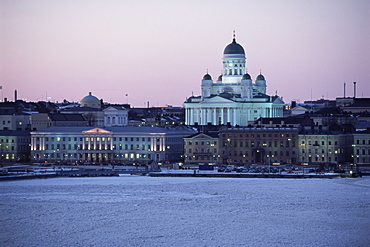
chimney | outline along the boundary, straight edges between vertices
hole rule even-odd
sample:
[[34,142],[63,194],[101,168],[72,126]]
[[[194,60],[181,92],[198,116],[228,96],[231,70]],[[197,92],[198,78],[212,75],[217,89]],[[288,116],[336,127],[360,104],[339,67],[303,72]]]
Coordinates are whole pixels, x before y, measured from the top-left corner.
[[344,83],[344,99],[346,96],[346,83]]
[[17,100],[17,90],[15,90],[14,93],[14,102],[18,101]]
[[354,98],[356,98],[356,81],[353,82],[354,86]]

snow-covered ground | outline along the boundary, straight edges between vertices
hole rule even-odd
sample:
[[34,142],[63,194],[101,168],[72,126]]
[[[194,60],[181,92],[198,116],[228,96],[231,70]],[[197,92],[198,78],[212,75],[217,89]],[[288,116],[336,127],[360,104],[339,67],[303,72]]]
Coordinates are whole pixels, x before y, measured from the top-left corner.
[[197,178],[129,176],[117,177],[77,178],[60,178],[6,181],[0,182],[0,246],[185,246],[370,246],[370,178],[342,179],[250,179],[228,178]]

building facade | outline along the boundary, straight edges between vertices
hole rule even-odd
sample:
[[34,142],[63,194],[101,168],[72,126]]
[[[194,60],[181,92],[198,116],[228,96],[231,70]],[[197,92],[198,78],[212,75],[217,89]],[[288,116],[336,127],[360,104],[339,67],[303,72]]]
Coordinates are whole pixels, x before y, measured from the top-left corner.
[[187,164],[200,164],[198,163],[209,164],[220,163],[221,161],[219,153],[219,137],[218,133],[198,133],[191,136],[184,138],[184,163]]
[[356,132],[353,134],[354,138],[353,143],[353,162],[357,164],[361,163],[370,164],[370,129],[366,129],[368,130]]
[[211,76],[207,73],[203,78],[201,84],[201,96],[190,96],[184,103],[185,107],[185,120],[187,125],[218,125],[247,126],[249,121],[254,121],[261,117],[283,117],[284,102],[278,95],[270,96],[266,94],[266,81],[263,75],[259,74],[253,83],[251,76],[247,72],[246,56],[243,47],[237,43],[234,35],[233,42],[224,48],[223,59],[223,66],[222,73],[214,83]]
[[28,162],[30,159],[30,131],[24,130],[0,130],[0,163],[2,164],[6,163],[23,162]]
[[192,129],[185,127],[162,128],[158,127],[136,127],[129,126],[125,127],[107,127],[103,128],[83,127],[52,127],[38,131],[31,132],[31,157],[34,162],[58,162],[56,161],[71,163],[81,162],[98,163],[125,163],[146,164],[153,160],[160,162],[176,162],[182,160],[183,146],[183,138],[196,132]]
[[294,163],[297,161],[298,153],[298,138],[299,128],[293,127],[238,127],[226,128],[226,127],[220,130],[220,153],[223,163],[242,165],[244,164],[273,163],[279,164],[286,163]]
[[351,133],[345,134],[347,133],[334,132],[323,129],[320,130],[316,129],[304,130],[299,134],[299,162],[306,163],[340,163],[351,162],[353,138],[353,134]]
[[128,110],[120,106],[109,106],[103,110],[104,114],[104,126],[108,127],[115,126],[127,126],[128,124]]

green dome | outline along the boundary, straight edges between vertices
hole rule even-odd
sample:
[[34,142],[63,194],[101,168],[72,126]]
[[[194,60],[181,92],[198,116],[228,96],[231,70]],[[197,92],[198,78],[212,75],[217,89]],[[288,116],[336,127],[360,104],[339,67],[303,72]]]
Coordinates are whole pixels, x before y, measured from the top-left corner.
[[242,80],[251,80],[251,76],[247,73],[243,75]]
[[224,53],[222,54],[245,54],[245,52],[243,48],[240,44],[236,43],[235,37],[234,39],[233,37],[233,42],[231,44],[227,45],[225,49],[224,48]]
[[265,77],[261,74],[257,76],[256,80],[265,80]]
[[204,75],[202,80],[212,80],[212,78],[208,73]]

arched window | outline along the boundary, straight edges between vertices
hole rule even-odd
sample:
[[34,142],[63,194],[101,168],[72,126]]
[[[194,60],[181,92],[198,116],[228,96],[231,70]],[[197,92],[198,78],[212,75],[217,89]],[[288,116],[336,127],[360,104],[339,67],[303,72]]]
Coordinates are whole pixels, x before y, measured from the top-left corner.
[[115,117],[112,117],[112,124],[115,124]]
[[107,124],[110,124],[110,119],[111,121],[110,117],[107,117]]

